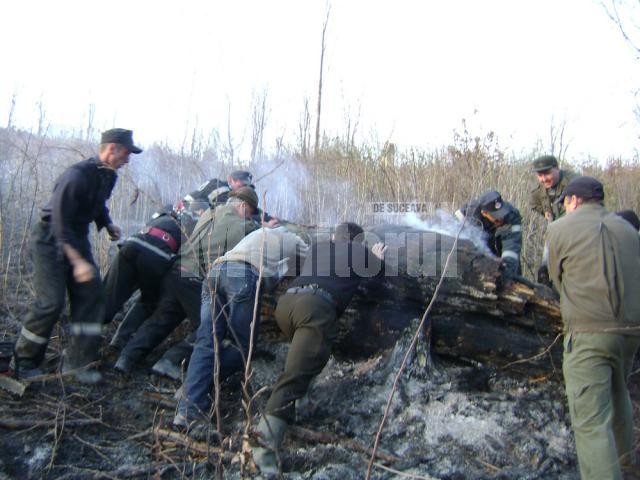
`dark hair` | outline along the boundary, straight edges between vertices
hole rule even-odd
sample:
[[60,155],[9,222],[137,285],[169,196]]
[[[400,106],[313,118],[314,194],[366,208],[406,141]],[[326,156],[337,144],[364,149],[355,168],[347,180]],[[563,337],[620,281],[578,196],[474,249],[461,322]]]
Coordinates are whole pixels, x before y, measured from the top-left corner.
[[345,222],[339,224],[335,226],[334,235],[334,240],[347,240],[351,241],[364,232],[361,226],[353,222]]
[[632,225],[634,229],[640,231],[640,220],[635,212],[630,209],[626,209],[628,210],[623,210],[616,212],[616,216],[617,215],[621,217]]

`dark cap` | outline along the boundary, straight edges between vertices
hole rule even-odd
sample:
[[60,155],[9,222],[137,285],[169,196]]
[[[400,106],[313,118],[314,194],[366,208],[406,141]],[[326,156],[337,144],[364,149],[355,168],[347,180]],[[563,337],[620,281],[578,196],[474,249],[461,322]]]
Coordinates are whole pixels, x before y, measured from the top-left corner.
[[640,220],[636,213],[630,209],[619,211],[615,213],[624,219],[632,225],[635,230],[640,231]]
[[255,210],[257,210],[258,206],[258,197],[254,189],[248,186],[244,186],[230,192],[229,195],[231,197],[236,197],[241,200],[245,202]]
[[191,196],[195,198],[200,198],[204,200],[204,201],[208,201],[208,196],[215,190],[221,187],[228,187],[228,184],[224,181],[214,178],[204,183],[198,187],[196,191],[190,193]]
[[545,155],[539,157],[534,160],[532,168],[533,172],[542,172],[552,169],[550,168],[558,167],[558,161],[556,157],[552,155]]
[[604,191],[602,183],[590,176],[579,176],[571,180],[564,189],[562,193],[555,203],[559,203],[563,202],[565,197],[574,195],[585,200],[604,200]]
[[493,218],[502,219],[510,212],[509,208],[502,198],[499,192],[495,191],[488,191],[481,195],[478,200],[478,204],[481,210],[490,213]]
[[101,138],[101,144],[106,144],[113,143],[118,144],[123,146],[133,154],[138,154],[142,152],[142,149],[134,145],[132,137],[133,133],[131,130],[124,129],[120,128],[115,128],[103,132]]
[[241,181],[245,183],[245,185],[248,185],[252,183],[252,175],[249,171],[236,170],[236,171],[231,172],[230,177],[237,181]]
[[197,202],[201,201],[206,202],[208,201],[207,196],[200,190],[196,190],[191,192],[184,196],[182,200],[185,205],[185,207],[189,205],[189,204],[193,202]]

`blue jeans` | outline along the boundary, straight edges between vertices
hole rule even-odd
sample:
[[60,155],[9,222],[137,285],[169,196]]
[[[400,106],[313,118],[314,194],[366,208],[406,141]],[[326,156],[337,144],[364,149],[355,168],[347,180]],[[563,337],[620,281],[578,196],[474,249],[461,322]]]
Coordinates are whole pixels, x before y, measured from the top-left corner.
[[[253,319],[255,298],[257,289],[258,273],[251,265],[243,262],[225,262],[212,268],[203,286],[201,313],[201,320],[188,368],[184,386],[185,394],[178,407],[178,411],[189,420],[208,415],[211,405],[211,395],[213,390],[216,356],[214,346],[214,324],[218,348],[219,362],[219,376],[220,382],[245,367],[245,360],[251,340],[251,323]],[[257,339],[259,320],[259,306],[254,333],[254,343]]]

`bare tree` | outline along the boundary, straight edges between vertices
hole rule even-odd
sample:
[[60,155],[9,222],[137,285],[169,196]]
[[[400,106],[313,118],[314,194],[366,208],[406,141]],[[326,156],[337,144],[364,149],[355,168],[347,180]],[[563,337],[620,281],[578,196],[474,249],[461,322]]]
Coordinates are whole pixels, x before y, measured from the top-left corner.
[[637,17],[640,16],[640,4],[637,0],[633,2],[628,1],[614,0],[606,1],[602,0],[601,4],[609,18],[617,25],[623,37],[627,43],[633,50],[636,55],[640,55],[640,41],[636,38],[631,38],[637,36],[640,31],[640,29]]
[[227,155],[229,159],[230,164],[233,165],[235,153],[235,147],[233,142],[231,124],[231,103],[229,98],[227,97],[228,110],[227,121],[227,144],[224,150]]
[[[627,44],[632,50],[637,59],[640,59],[640,1],[603,0],[601,3],[607,15],[617,26],[622,36]],[[640,123],[640,103],[637,99],[634,109],[634,113],[637,121]],[[636,98],[640,95],[640,90],[636,90],[635,94]]]
[[321,43],[320,67],[317,103],[317,113],[315,137],[315,155],[317,156],[319,150],[320,142],[321,111],[322,99],[323,77],[324,58],[326,47],[325,41],[326,31],[328,24],[330,12],[330,5],[327,6],[325,21],[323,25]]
[[264,90],[257,95],[254,95],[252,110],[252,121],[251,144],[251,161],[253,162],[257,159],[262,157],[264,152],[263,148],[264,132],[266,126],[267,114],[267,91]]
[[301,155],[303,158],[307,158],[309,154],[310,142],[310,131],[311,115],[309,109],[309,99],[305,97],[303,104],[303,113],[302,113],[298,123],[298,142],[300,150]]
[[550,127],[549,148],[549,152],[557,157],[561,161],[563,160],[569,147],[569,142],[565,138],[565,132],[567,123],[566,118],[557,124],[554,118],[552,116]]
[[96,108],[94,103],[90,103],[88,109],[87,118],[87,122],[85,136],[86,141],[91,141],[92,137],[94,133],[94,125],[93,125],[95,117],[95,108]]
[[10,107],[8,115],[7,125],[7,129],[11,129],[13,125],[13,116],[14,118],[16,104],[17,94],[14,92],[12,95],[10,103]]
[[38,112],[38,126],[37,135],[41,136],[45,133],[46,112],[46,108],[44,104],[42,96],[41,96],[37,104]]
[[355,138],[358,131],[360,121],[361,109],[360,101],[358,101],[355,117],[353,117],[353,113],[351,107],[347,102],[343,94],[343,101],[345,106],[343,110],[344,120],[344,132],[345,130],[344,141],[350,151],[354,149],[355,145]]

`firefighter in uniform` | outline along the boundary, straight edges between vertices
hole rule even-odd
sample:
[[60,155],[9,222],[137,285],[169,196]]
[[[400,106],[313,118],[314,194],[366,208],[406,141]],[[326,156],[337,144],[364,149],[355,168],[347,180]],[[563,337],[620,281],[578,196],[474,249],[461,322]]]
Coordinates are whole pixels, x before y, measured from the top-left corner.
[[[120,228],[113,224],[106,205],[117,180],[116,170],[127,163],[131,153],[137,154],[143,151],[133,144],[132,131],[118,128],[103,132],[98,156],[77,163],[66,169],[56,181],[51,199],[41,210],[40,219],[33,229],[31,241],[36,299],[25,319],[15,347],[13,363],[18,375],[29,376],[38,374],[52,331],[65,305],[65,293],[69,296],[71,320],[70,331],[72,340],[63,355],[63,370],[75,370],[97,359],[101,339],[104,310],[104,293],[98,270],[93,258],[88,235],[90,223],[95,222],[98,230],[105,228],[113,241],[120,237]],[[102,377],[97,370],[84,369],[73,373],[77,380],[87,383],[97,383]]]
[[[195,199],[200,199],[205,197],[209,203],[210,209],[206,212],[204,222],[212,214],[216,207],[224,205],[227,201],[231,192],[245,186],[252,187],[255,191],[255,187],[252,183],[253,177],[251,173],[247,171],[238,170],[232,172],[228,177],[226,182],[218,179],[212,179],[202,185],[195,191],[184,197],[182,202],[185,206]],[[274,218],[259,208],[253,213],[253,218],[258,224],[271,222]]]
[[[161,287],[163,276],[175,259],[182,243],[180,237],[175,237],[179,232],[183,238],[189,237],[200,218],[204,213],[203,222],[209,222],[214,209],[220,205],[224,205],[228,199],[230,193],[234,190],[251,184],[252,176],[250,172],[238,170],[231,173],[225,181],[216,178],[208,180],[196,189],[183,197],[174,210],[177,214],[180,228],[180,232],[175,231],[173,236],[168,232],[170,237],[176,239],[177,249],[171,252],[165,252],[172,258],[163,260],[160,255],[153,256],[147,253],[139,264],[137,270],[139,278],[146,277],[146,298],[135,302],[125,315],[110,343],[115,349],[122,349],[140,326],[153,312],[157,306],[159,297],[162,291]],[[124,301],[108,302],[114,297],[108,295],[107,310],[104,322],[109,322],[116,313],[115,307],[121,308]],[[129,298],[132,292],[131,287],[135,283],[135,276],[125,274],[129,280],[119,282],[123,297]],[[157,226],[161,231],[163,226],[176,231],[176,223],[170,224],[167,217],[158,219],[154,217],[147,227]],[[108,293],[117,291],[114,285],[107,289]],[[145,272],[155,273],[153,278],[149,278]],[[159,222],[163,225],[152,225]],[[138,240],[132,240],[140,244]],[[142,237],[138,239],[145,241]]]
[[505,271],[511,274],[520,275],[521,271],[520,258],[522,240],[521,217],[519,211],[511,204],[503,201],[499,192],[489,191],[483,194],[476,200],[465,205],[454,214],[461,220],[467,218],[467,222],[481,227],[487,236],[487,244],[493,254],[501,258]]
[[636,474],[633,411],[627,383],[632,370],[634,357],[640,345],[640,239],[637,232],[627,221],[605,209],[603,185],[595,178],[584,176],[574,179],[568,184],[559,200],[564,203],[566,215],[549,225],[547,237],[549,274],[560,295],[560,305],[564,326],[563,371],[581,478],[585,480],[606,479],[622,479],[622,468]]
[[161,279],[176,259],[183,238],[190,234],[197,218],[209,205],[204,201],[192,200],[179,214],[169,205],[161,211],[155,213],[142,231],[129,237],[120,247],[105,277],[106,303],[104,323],[110,323],[136,290],[140,290],[141,296],[120,324],[111,342],[113,347],[122,347],[144,320],[151,315],[157,306],[161,290]]

